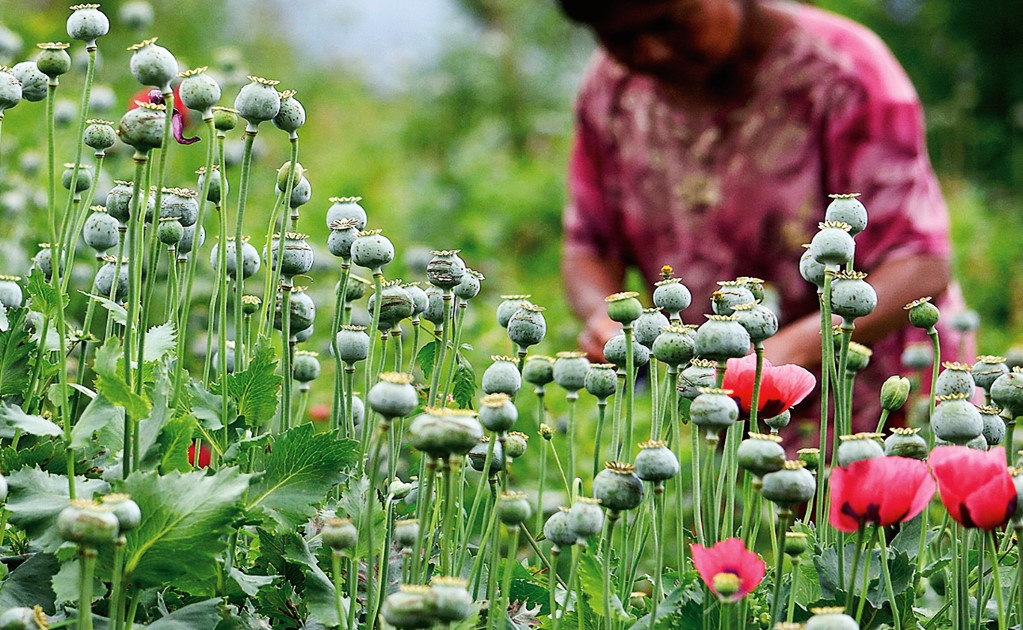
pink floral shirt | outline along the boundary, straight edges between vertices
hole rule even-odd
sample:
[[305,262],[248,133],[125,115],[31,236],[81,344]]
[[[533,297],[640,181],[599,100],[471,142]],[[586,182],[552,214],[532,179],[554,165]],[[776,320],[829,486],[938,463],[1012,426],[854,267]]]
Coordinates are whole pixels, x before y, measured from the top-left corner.
[[[690,323],[701,324],[717,282],[743,276],[763,277],[778,293],[782,326],[818,309],[817,289],[799,277],[797,261],[823,219],[829,193],[859,192],[869,215],[868,228],[857,237],[856,269],[869,272],[882,263],[919,255],[950,256],[948,213],[926,152],[921,104],[907,76],[881,40],[864,27],[830,13],[804,5],[777,4],[792,14],[795,25],[765,56],[748,101],[735,109],[702,114],[685,111],[655,79],[630,72],[602,51],[596,54],[578,96],[576,137],[569,172],[570,203],[564,217],[566,250],[619,260],[638,267],[647,282],[656,282],[661,265],[671,265],[693,293],[693,304],[683,316]],[[918,331],[902,330],[875,344],[872,368],[860,378],[873,392],[856,397],[874,406],[862,411],[862,427],[869,426],[881,380],[900,371],[898,358],[903,346]],[[938,302],[947,315],[962,307],[955,289]],[[956,343],[948,333],[945,357],[952,359]]]

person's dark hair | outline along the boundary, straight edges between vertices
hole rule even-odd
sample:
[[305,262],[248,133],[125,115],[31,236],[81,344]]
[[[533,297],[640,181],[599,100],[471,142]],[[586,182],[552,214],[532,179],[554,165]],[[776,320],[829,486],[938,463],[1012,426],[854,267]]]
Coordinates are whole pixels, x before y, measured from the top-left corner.
[[557,3],[566,17],[575,22],[583,24],[590,24],[599,20],[607,15],[614,8],[626,0],[557,0]]

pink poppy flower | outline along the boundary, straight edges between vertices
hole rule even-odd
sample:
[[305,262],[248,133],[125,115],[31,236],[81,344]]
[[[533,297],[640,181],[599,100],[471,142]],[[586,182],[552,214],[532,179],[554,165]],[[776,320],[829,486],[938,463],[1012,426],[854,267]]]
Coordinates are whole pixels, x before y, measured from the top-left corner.
[[829,480],[831,502],[829,521],[832,526],[843,532],[854,532],[867,523],[882,526],[888,526],[912,519],[926,507],[936,491],[936,485],[925,462],[913,459],[894,456],[855,461],[846,468],[834,467]]
[[765,574],[765,564],[757,554],[746,549],[743,540],[739,538],[728,538],[708,548],[692,543],[691,548],[694,564],[700,576],[711,591],[723,601],[735,603],[753,591],[761,582]]
[[[763,418],[769,418],[782,413],[803,400],[816,386],[816,379],[810,372],[797,365],[785,365],[775,366],[765,359],[763,365],[758,403],[758,415]],[[739,359],[728,359],[722,388],[733,390],[733,397],[739,405],[741,414],[745,417],[749,416],[751,410],[756,366],[756,356],[751,354]]]
[[1017,495],[1012,477],[1008,470],[1005,449],[1000,447],[987,451],[981,451],[962,446],[942,446],[934,449],[927,460],[935,476],[942,502],[953,519],[965,527],[990,531],[1002,526],[1016,513]]

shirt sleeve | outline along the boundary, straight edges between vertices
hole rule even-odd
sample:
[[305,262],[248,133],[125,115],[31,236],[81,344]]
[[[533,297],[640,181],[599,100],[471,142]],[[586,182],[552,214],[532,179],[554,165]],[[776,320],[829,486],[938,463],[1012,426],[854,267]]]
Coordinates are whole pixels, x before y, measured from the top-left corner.
[[949,216],[937,179],[926,152],[922,108],[897,64],[891,59],[898,71],[892,79],[899,84],[888,89],[884,82],[884,73],[866,74],[874,82],[851,82],[837,93],[830,109],[834,114],[827,122],[823,140],[827,169],[825,173],[826,190],[837,193],[857,192],[868,211],[867,229],[857,237],[856,266],[867,272],[882,263],[919,255],[950,257]]

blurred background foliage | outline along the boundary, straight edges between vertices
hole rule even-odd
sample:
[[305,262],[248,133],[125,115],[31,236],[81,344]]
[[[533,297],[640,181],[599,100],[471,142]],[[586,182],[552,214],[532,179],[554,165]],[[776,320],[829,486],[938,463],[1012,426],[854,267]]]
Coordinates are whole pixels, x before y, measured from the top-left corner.
[[[551,0],[449,0],[441,2],[439,46],[397,70],[372,71],[333,50],[344,40],[373,43],[388,26],[419,19],[402,0],[377,4],[384,29],[355,40],[355,27],[346,28],[346,8],[366,10],[372,0],[321,2],[310,0],[153,0],[157,21],[138,32],[124,27],[116,17],[124,2],[103,3],[114,24],[111,35],[101,40],[97,81],[113,86],[118,105],[101,116],[115,120],[137,88],[127,70],[128,44],[155,35],[188,67],[208,65],[226,79],[223,104],[230,105],[246,73],[281,79],[281,88],[296,89],[310,116],[301,134],[300,155],[313,187],[313,201],[303,209],[300,227],[321,245],[328,231],[322,220],[332,195],[362,195],[373,227],[382,227],[405,257],[387,275],[412,280],[428,249],[462,247],[464,260],[488,276],[468,335],[484,355],[508,350],[490,316],[502,293],[533,293],[533,301],[547,307],[551,332],[542,352],[570,349],[577,329],[564,302],[558,268],[565,167],[571,134],[573,94],[593,45],[587,34],[563,20]],[[927,109],[929,147],[952,211],[956,269],[970,307],[978,311],[984,322],[979,350],[997,354],[1019,339],[1023,274],[1017,243],[1023,227],[1020,185],[1023,178],[1023,83],[1012,75],[1023,63],[1023,40],[1015,33],[1023,19],[1023,3],[983,3],[940,0],[821,0],[820,5],[868,25],[890,45],[915,83]],[[4,246],[8,273],[24,273],[42,229],[31,215],[45,174],[23,163],[25,151],[43,151],[42,103],[24,103],[8,113],[4,124],[2,200],[8,235],[25,249]],[[1,0],[0,22],[24,41],[23,56],[33,53],[35,42],[65,39],[66,3],[35,0]],[[252,234],[259,234],[273,200],[272,171],[287,158],[287,136],[266,124],[260,130],[257,178],[248,208]],[[203,163],[205,141],[172,151],[173,185],[195,187],[192,171]],[[313,273],[313,286],[326,306],[333,291],[335,262],[320,245],[318,262],[326,272]],[[64,97],[77,99],[82,70],[62,78]],[[109,169],[115,178],[130,178],[130,156],[124,153]],[[371,57],[389,44],[365,45]],[[71,146],[59,149],[70,159]]]

